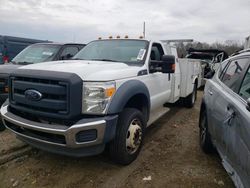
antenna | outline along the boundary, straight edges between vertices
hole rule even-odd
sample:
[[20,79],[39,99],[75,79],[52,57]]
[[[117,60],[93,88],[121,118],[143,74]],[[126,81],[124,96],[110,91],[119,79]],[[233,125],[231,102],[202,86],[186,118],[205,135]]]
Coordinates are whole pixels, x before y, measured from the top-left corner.
[[143,23],[143,37],[145,40],[146,34],[145,31],[146,33],[145,28],[145,20]]

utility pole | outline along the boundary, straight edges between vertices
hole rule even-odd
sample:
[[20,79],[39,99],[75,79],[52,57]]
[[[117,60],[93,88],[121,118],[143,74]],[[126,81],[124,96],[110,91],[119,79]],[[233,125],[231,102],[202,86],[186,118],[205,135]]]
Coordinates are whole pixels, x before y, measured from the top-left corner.
[[145,40],[146,34],[145,31],[146,33],[145,28],[145,20],[143,23],[143,37]]

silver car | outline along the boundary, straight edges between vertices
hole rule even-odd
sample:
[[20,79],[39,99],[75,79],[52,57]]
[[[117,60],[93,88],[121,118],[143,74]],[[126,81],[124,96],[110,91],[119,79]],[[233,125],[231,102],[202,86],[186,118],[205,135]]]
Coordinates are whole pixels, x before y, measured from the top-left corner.
[[210,153],[216,148],[222,159],[222,164],[234,182],[236,187],[250,187],[250,49],[239,52],[238,54],[237,54],[224,61],[218,71],[214,74],[213,78],[207,81],[204,92],[200,113],[200,119],[199,123],[200,131],[200,143],[201,147],[205,153]]

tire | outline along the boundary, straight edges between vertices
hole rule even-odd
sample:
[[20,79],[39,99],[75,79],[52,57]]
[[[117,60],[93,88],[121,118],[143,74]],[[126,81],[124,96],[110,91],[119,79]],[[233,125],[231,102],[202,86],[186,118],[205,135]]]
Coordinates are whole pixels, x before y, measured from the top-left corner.
[[141,149],[143,143],[146,124],[146,123],[145,119],[143,115],[139,110],[132,108],[125,108],[121,113],[119,116],[118,122],[116,130],[116,134],[114,139],[109,145],[109,152],[111,159],[117,163],[124,165],[127,165],[133,162],[137,157]]
[[3,123],[1,117],[0,118],[0,132],[4,131],[6,128]]
[[195,82],[194,86],[193,91],[190,95],[185,98],[184,102],[186,107],[188,108],[192,108],[194,106],[197,96],[197,85]]
[[206,110],[201,110],[200,114],[199,125],[200,130],[199,133],[199,140],[201,149],[207,154],[215,152],[214,151],[214,147],[212,143],[211,136],[208,130],[208,124]]

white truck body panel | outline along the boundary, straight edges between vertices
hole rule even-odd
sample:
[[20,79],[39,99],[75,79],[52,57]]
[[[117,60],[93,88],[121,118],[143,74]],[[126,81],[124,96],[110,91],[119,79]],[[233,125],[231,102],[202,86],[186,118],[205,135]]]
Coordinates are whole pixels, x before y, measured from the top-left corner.
[[74,60],[73,60],[68,60],[67,62],[65,61],[60,61],[48,62],[40,64],[34,64],[26,66],[20,67],[20,69],[39,70],[55,71],[75,73],[85,81],[104,81],[115,80],[133,77],[137,76],[138,71],[141,70],[141,67],[135,66],[130,66],[124,63],[109,62],[99,61]]
[[[184,58],[183,59],[179,59],[179,63],[181,72],[180,92],[180,97],[185,97],[191,93],[192,93],[195,81],[195,79],[198,79],[200,74],[201,74],[200,63],[196,60]],[[198,85],[197,87],[199,87]]]

